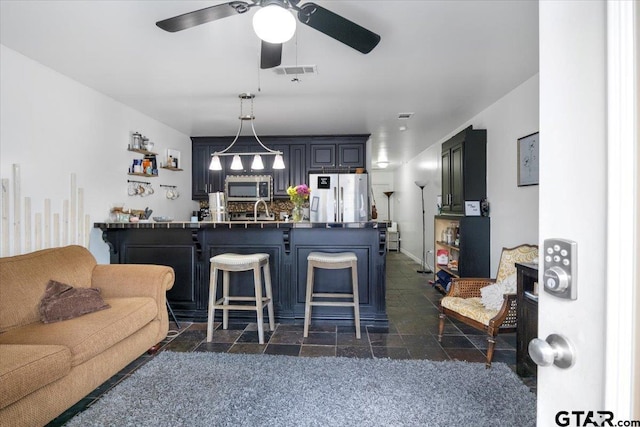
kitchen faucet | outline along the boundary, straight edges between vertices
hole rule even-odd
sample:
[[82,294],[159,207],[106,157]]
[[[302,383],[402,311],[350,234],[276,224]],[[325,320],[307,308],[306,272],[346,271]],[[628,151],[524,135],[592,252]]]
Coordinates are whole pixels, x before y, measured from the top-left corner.
[[261,201],[264,205],[267,218],[268,217],[270,216],[268,208],[266,201],[261,198],[257,200],[254,205],[254,222],[257,222],[258,217],[257,210],[259,204]]

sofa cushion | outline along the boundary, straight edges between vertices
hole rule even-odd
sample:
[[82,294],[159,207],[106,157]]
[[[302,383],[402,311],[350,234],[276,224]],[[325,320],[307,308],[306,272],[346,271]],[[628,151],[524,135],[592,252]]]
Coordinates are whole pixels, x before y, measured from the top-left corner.
[[49,323],[70,319],[101,310],[109,308],[108,306],[100,295],[100,289],[94,288],[76,288],[53,280],[49,280],[45,292],[40,302],[39,310],[42,322]]
[[12,329],[0,335],[0,344],[48,344],[63,345],[71,349],[71,366],[77,366],[131,335],[156,318],[158,311],[158,307],[154,299],[149,297],[131,297],[129,298],[110,298],[105,300],[112,308],[96,312],[72,319],[54,323],[45,324],[38,321],[19,328]]
[[0,258],[0,332],[23,326],[31,323],[41,321],[38,309],[40,300],[45,291],[45,287],[51,279],[77,287],[91,287],[92,271],[96,265],[96,261],[92,254],[85,248],[80,246],[67,246],[62,248],[46,249],[22,255]]
[[67,347],[56,345],[0,345],[0,409],[13,403],[46,385],[51,383],[68,374],[71,368],[71,353]]

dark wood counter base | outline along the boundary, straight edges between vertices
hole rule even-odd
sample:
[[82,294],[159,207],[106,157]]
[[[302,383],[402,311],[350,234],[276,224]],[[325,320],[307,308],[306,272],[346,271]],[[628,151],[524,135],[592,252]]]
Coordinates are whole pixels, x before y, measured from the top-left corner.
[[[351,251],[357,254],[361,321],[363,325],[388,326],[385,304],[386,244],[386,225],[373,222],[363,223],[259,223],[141,223],[137,224],[95,223],[95,227],[102,229],[104,239],[110,247],[111,263],[130,264],[161,264],[173,267],[176,275],[175,285],[166,294],[174,312],[180,320],[206,322],[210,275],[209,258],[222,253],[266,253],[270,255],[270,267],[273,286],[275,316],[278,322],[289,323],[300,321],[304,318],[304,308],[307,267],[307,255],[312,251],[338,252]],[[351,292],[349,270],[317,270],[315,278],[317,292]],[[316,307],[313,311],[312,323],[353,324],[353,309],[346,307]],[[253,295],[253,278],[251,272],[231,273],[230,289],[233,294]],[[230,311],[230,319],[240,322],[255,322],[255,313],[243,311]],[[216,321],[221,320],[221,313],[216,313]],[[218,298],[222,292],[218,289]]]

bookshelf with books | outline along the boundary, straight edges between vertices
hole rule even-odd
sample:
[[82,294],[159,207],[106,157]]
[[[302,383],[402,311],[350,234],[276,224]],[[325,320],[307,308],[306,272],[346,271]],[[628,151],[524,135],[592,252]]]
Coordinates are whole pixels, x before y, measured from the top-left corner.
[[490,277],[490,218],[481,216],[467,216],[439,215],[434,217],[434,245],[435,265],[434,272],[437,276],[440,271],[445,271],[450,277]]

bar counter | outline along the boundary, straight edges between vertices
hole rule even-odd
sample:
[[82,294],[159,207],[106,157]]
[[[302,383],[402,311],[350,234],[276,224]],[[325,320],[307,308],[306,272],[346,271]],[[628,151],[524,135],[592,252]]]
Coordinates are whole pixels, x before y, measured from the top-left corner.
[[[387,227],[385,223],[370,222],[350,223],[324,223],[267,221],[195,222],[178,222],[94,223],[94,227],[103,230],[103,240],[109,245],[111,264],[161,264],[173,267],[176,274],[175,285],[166,295],[172,308],[179,320],[206,321],[210,273],[209,258],[222,253],[269,253],[276,321],[287,323],[301,321],[304,317],[304,309],[308,254],[313,251],[336,252],[352,251],[357,255],[361,321],[363,325],[388,326],[385,304],[386,241]],[[351,292],[350,275],[349,270],[315,270],[315,292]],[[312,321],[353,325],[353,309],[346,307],[314,307]],[[240,295],[253,295],[253,277],[250,271],[231,274],[230,292]],[[230,318],[240,321],[255,321],[255,313],[240,311],[230,311]]]

